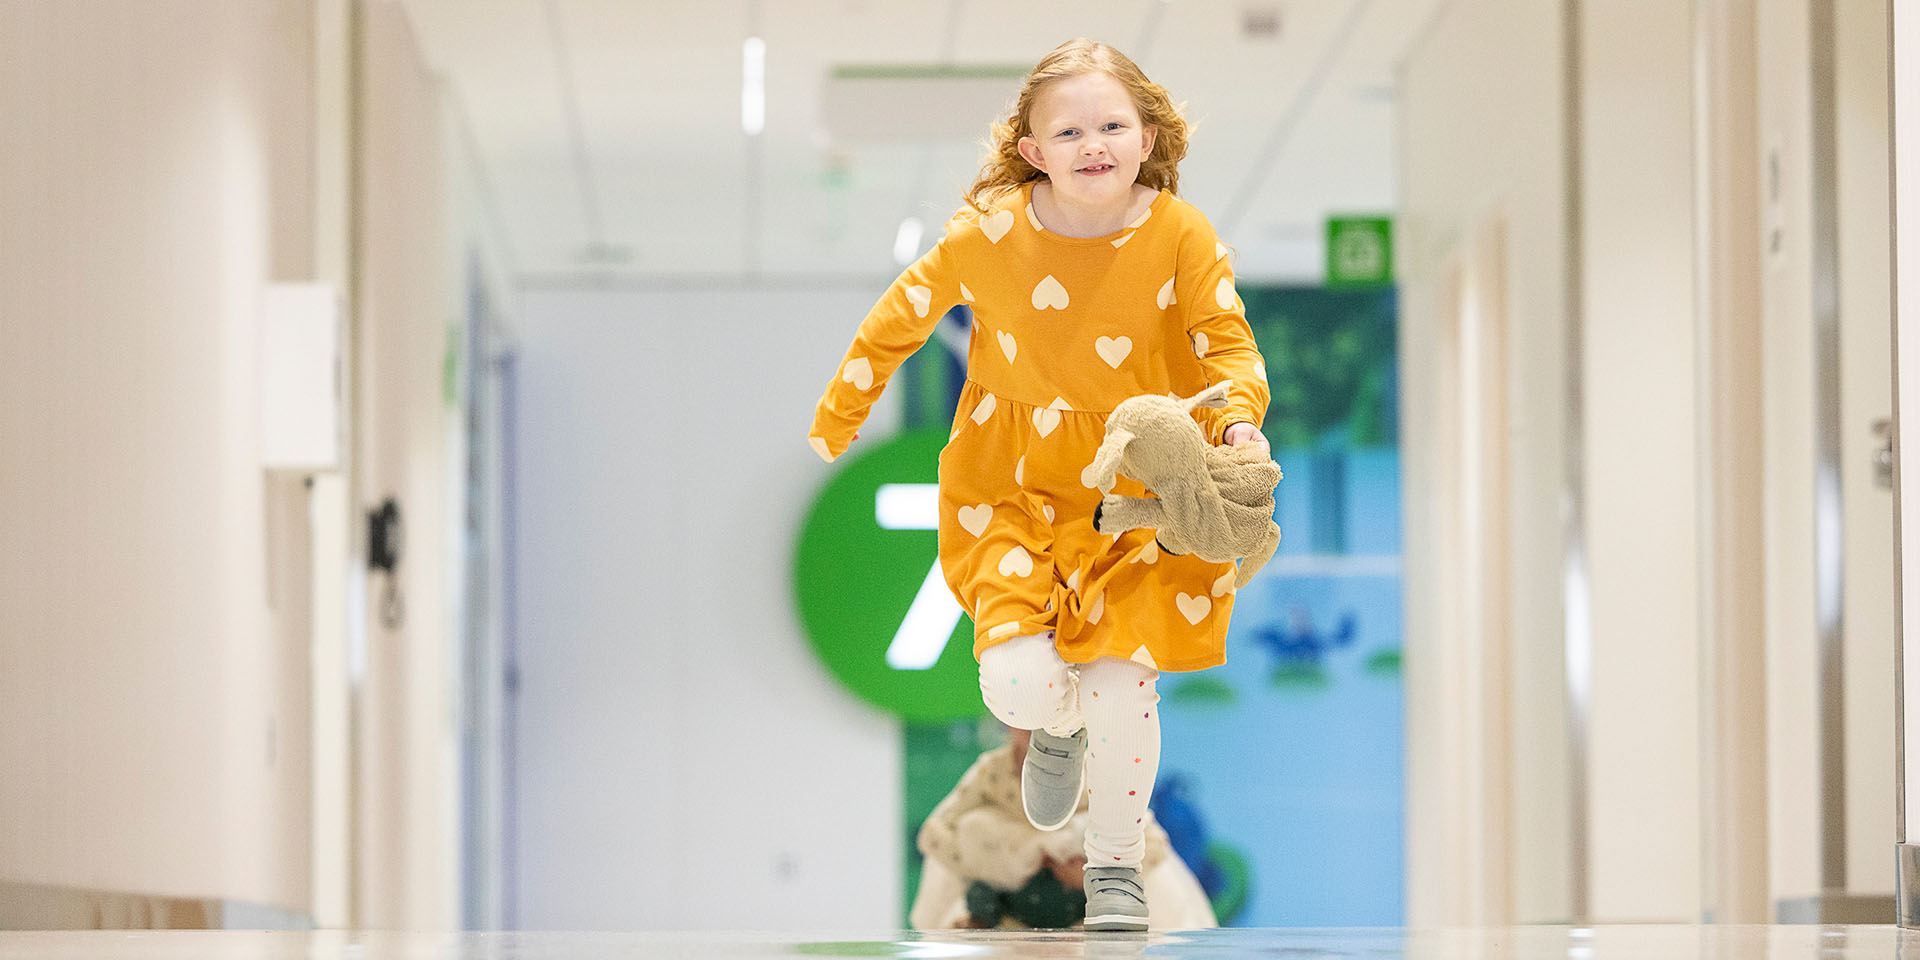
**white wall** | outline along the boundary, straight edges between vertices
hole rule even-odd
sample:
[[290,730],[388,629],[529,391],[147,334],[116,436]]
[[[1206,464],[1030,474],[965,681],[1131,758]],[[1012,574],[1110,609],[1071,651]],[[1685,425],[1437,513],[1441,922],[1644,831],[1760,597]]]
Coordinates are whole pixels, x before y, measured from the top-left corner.
[[[450,330],[459,340],[456,368],[457,409],[447,419],[449,466],[444,514],[450,555],[448,614],[460,640],[451,657],[462,675],[456,697],[461,724],[462,926],[495,930],[507,924],[503,890],[505,827],[506,568],[502,480],[505,475],[500,360],[513,352],[518,303],[517,260],[500,223],[488,174],[472,141],[467,107],[444,77],[436,79],[442,116],[441,140],[445,158],[444,220],[449,240],[442,253],[449,319],[480,325],[481,333],[471,338],[465,329]],[[469,282],[477,282],[485,294],[484,316],[470,317]],[[467,462],[476,473],[477,503],[469,497]],[[479,410],[471,425],[465,416],[469,408]]]
[[1810,39],[1806,4],[1771,4],[1759,7],[1762,165],[1779,162],[1777,177],[1770,176],[1762,227],[1766,232],[1763,317],[1765,468],[1765,534],[1769,799],[1769,873],[1774,901],[1819,894],[1817,657],[1814,616],[1812,292],[1811,287],[1811,220]]
[[1839,269],[1841,345],[1841,468],[1845,539],[1844,613],[1847,891],[1885,895],[1894,891],[1895,800],[1894,595],[1892,490],[1875,481],[1874,457],[1882,443],[1872,430],[1873,421],[1892,416],[1891,250],[1890,245],[1887,0],[1842,0],[1836,3]]
[[[440,393],[448,330],[461,306],[444,261],[452,232],[443,228],[440,103],[394,2],[364,4],[357,196],[345,193],[346,17],[339,3],[204,1],[194,3],[0,4],[9,56],[0,59],[0,313],[1,505],[9,548],[0,564],[0,881],[31,889],[254,903],[331,922],[432,928],[452,925],[458,888],[449,565],[450,473],[464,440]],[[365,582],[362,509],[331,476],[328,509],[312,513],[301,476],[267,476],[259,466],[257,327],[264,284],[319,279],[347,286],[359,277],[349,352],[352,497],[370,501],[394,493],[407,504],[406,626],[341,626],[345,581]],[[354,768],[347,767],[342,703],[313,704],[314,683],[341,687],[341,671],[308,645],[323,634],[336,656],[346,632],[369,637]],[[364,242],[358,262],[347,262],[347,216]]]
[[[1690,7],[1659,0],[1581,5],[1581,290],[1579,338],[1586,580],[1591,595],[1590,699],[1584,732],[1586,844],[1572,850],[1572,796],[1562,526],[1567,323],[1562,27],[1559,4],[1461,0],[1444,6],[1403,68],[1403,357],[1429,359],[1403,366],[1408,563],[1409,922],[1416,923],[1564,921],[1572,914],[1574,871],[1581,871],[1596,921],[1693,920],[1699,915],[1699,771],[1694,517]],[[1504,224],[1509,397],[1506,540],[1491,543],[1496,559],[1451,557],[1448,530],[1489,520],[1446,516],[1450,503],[1431,499],[1471,450],[1449,449],[1439,413],[1460,402],[1431,365],[1449,362],[1448,273],[1488,223]],[[1444,719],[1463,709],[1459,675],[1441,669],[1449,644],[1473,641],[1443,628],[1452,602],[1441,595],[1448,569],[1464,561],[1505,563],[1513,589],[1509,608],[1459,616],[1497,617],[1513,640],[1507,675],[1485,678],[1486,713],[1511,725],[1504,739],[1471,727],[1450,730]],[[1442,843],[1471,826],[1478,810],[1510,803],[1513,823],[1470,849],[1443,852]],[[1490,766],[1483,797],[1450,798],[1436,787],[1463,761]],[[1491,885],[1484,904],[1460,899],[1459,887],[1505,872],[1511,886]],[[1484,752],[1502,739],[1512,744],[1505,757]]]
[[387,0],[364,5],[360,143],[362,167],[355,201],[360,227],[354,356],[355,434],[353,461],[356,530],[364,530],[364,514],[390,495],[401,502],[406,533],[397,580],[406,611],[397,628],[382,620],[387,574],[366,577],[364,678],[359,695],[355,821],[356,923],[371,927],[444,928],[459,924],[458,629],[450,598],[459,567],[448,517],[461,468],[461,416],[442,386],[451,330],[459,326],[462,289],[447,269],[447,249],[457,241],[447,222],[441,86],[428,74],[401,5]]
[[1695,358],[1697,511],[1702,743],[1701,866],[1704,916],[1723,923],[1759,923],[1774,917],[1768,886],[1766,698],[1754,692],[1765,690],[1765,569],[1754,561],[1763,548],[1763,456],[1761,312],[1762,184],[1757,116],[1758,86],[1755,0],[1702,0],[1696,4],[1695,170],[1697,334]]
[[[1808,3],[1760,4],[1755,31],[1759,152],[1743,160],[1764,188],[1758,313],[1761,505],[1756,524],[1764,572],[1765,712],[1722,712],[1718,718],[1764,725],[1765,816],[1743,820],[1738,830],[1702,832],[1704,750],[1753,739],[1754,731],[1703,728],[1700,589],[1702,505],[1698,469],[1741,469],[1746,460],[1698,461],[1703,397],[1696,359],[1693,7],[1684,3],[1595,1],[1576,4],[1581,16],[1581,451],[1593,639],[1586,792],[1585,878],[1593,921],[1695,920],[1703,907],[1703,842],[1764,851],[1767,898],[1774,903],[1820,895],[1814,533],[1813,137]],[[1444,7],[1405,69],[1405,355],[1444,364],[1445,277],[1465,238],[1492,220],[1512,221],[1513,427],[1515,642],[1511,708],[1539,740],[1567,730],[1561,703],[1524,704],[1528,652],[1564,642],[1558,621],[1522,622],[1524,597],[1560,598],[1561,557],[1521,538],[1557,522],[1545,509],[1528,516],[1529,490],[1550,491],[1558,454],[1523,418],[1566,416],[1551,379],[1566,361],[1553,338],[1565,315],[1543,278],[1561,254],[1555,100],[1544,99],[1558,81],[1558,26],[1536,8],[1487,0],[1459,0]],[[1871,489],[1864,435],[1884,396],[1884,151],[1875,122],[1885,111],[1877,62],[1883,8],[1865,0],[1838,6],[1843,452],[1848,537],[1846,726],[1849,878],[1843,894],[1884,890],[1890,818],[1887,549],[1873,538],[1885,525],[1885,495]],[[1463,825],[1420,810],[1449,802],[1426,788],[1492,738],[1450,743],[1444,721],[1458,706],[1459,678],[1435,670],[1433,618],[1451,615],[1437,591],[1448,523],[1427,490],[1476,450],[1446,450],[1434,410],[1446,410],[1445,380],[1409,363],[1403,400],[1408,426],[1410,920],[1477,921],[1445,898],[1482,865],[1436,861],[1421,835],[1452,836]],[[1508,848],[1489,842],[1479,855],[1513,857],[1515,918],[1552,919],[1519,904],[1549,902],[1554,876],[1525,881],[1564,855],[1548,844],[1527,849],[1519,829]],[[1529,757],[1524,726],[1510,758],[1517,813],[1571,771],[1549,752]],[[1713,447],[1710,456],[1746,456],[1737,444]],[[1561,679],[1541,668],[1531,680],[1546,689]],[[1753,564],[1753,556],[1725,554],[1718,563]],[[1758,688],[1719,695],[1761,697]]]
[[1695,446],[1691,6],[1664,0],[1611,0],[1582,4],[1582,362],[1587,554],[1592,606],[1591,698],[1587,733],[1591,918],[1596,922],[1695,921],[1700,914],[1700,771]]
[[308,145],[311,13],[303,3],[0,4],[0,116],[0,367],[0,640],[0,879],[22,883],[271,904],[302,912],[308,896],[304,518],[298,481],[268,479],[259,464],[257,324],[264,284],[307,278],[312,261]]
[[[1555,922],[1568,916],[1567,783],[1561,595],[1561,519],[1564,285],[1560,155],[1560,29],[1557,5],[1523,0],[1458,0],[1443,6],[1402,67],[1400,248],[1402,271],[1401,353],[1407,633],[1408,923]],[[1433,499],[1462,453],[1437,445],[1441,373],[1417,359],[1452,355],[1442,336],[1448,270],[1490,222],[1503,225],[1508,324],[1506,383],[1510,540],[1491,562],[1506,564],[1512,609],[1481,614],[1508,620],[1510,675],[1492,679],[1512,754],[1487,760],[1490,779],[1510,790],[1511,822],[1493,846],[1510,865],[1459,860],[1442,846],[1465,827],[1444,811],[1468,800],[1445,796],[1439,785],[1489,731],[1455,730],[1443,720],[1463,706],[1442,670],[1440,584],[1450,564],[1446,504]],[[1507,874],[1509,885],[1479,909],[1461,900],[1463,878],[1488,869]]]
[[[805,929],[898,926],[903,869],[902,768],[898,723],[839,690],[809,649],[794,612],[789,573],[800,517],[830,473],[803,441],[813,407],[854,330],[889,277],[865,286],[681,287],[625,290],[531,289],[522,294],[517,472],[519,553],[518,920],[527,928]],[[890,399],[863,433],[870,440],[889,433]]]
[[[1920,423],[1920,188],[1920,106],[1920,12],[1907,7],[1894,10],[1893,86],[1896,199],[1896,323],[1898,346],[1898,413],[1902,423]],[[1920,430],[1903,429],[1898,440],[1900,611],[1902,716],[1898,718],[1906,757],[1901,771],[1904,802],[1901,818],[1905,829],[1898,839],[1903,844],[1912,842],[1915,827],[1920,825],[1920,759],[1911,754],[1920,750],[1920,468]],[[1911,899],[1916,891],[1904,888],[1900,893]],[[1911,914],[1903,909],[1903,921],[1912,922]]]

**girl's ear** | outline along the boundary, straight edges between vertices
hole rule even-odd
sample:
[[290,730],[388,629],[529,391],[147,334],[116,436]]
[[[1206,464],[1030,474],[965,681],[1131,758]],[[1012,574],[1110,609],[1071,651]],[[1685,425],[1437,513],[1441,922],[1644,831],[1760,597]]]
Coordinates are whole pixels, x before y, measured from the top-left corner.
[[1021,137],[1016,146],[1017,150],[1022,158],[1036,169],[1045,173],[1044,158],[1035,139],[1031,136]]
[[1157,140],[1158,128],[1152,124],[1143,125],[1143,150],[1142,155],[1143,159],[1151,156],[1153,148]]

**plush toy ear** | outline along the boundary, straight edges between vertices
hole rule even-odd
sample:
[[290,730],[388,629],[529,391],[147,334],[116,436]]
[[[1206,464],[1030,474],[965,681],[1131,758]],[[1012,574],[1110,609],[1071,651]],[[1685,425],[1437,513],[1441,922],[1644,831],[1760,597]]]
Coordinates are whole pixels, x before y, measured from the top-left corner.
[[1083,471],[1081,479],[1084,486],[1098,489],[1104,494],[1110,491],[1114,484],[1118,466],[1127,446],[1134,438],[1134,433],[1121,429],[1109,429],[1093,460]]
[[1189,412],[1200,407],[1221,408],[1228,406],[1228,390],[1234,382],[1229,379],[1213,385],[1189,399],[1182,401]]

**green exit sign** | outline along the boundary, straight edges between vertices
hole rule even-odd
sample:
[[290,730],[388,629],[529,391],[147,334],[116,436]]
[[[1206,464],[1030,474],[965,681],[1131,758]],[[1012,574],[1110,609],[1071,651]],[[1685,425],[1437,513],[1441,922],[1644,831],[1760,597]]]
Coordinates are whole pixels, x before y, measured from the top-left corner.
[[1387,217],[1329,217],[1327,224],[1326,257],[1326,283],[1327,287],[1350,288],[1391,286],[1393,281],[1392,219]]

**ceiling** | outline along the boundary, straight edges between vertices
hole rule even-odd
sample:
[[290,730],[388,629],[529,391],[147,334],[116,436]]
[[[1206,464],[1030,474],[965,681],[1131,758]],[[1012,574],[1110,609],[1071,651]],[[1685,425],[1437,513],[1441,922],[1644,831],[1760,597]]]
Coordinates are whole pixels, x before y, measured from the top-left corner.
[[[1317,283],[1322,274],[1324,220],[1329,214],[1389,212],[1395,205],[1394,123],[1399,62],[1441,0],[635,0],[404,0],[430,63],[446,77],[480,167],[482,187],[522,284],[573,284],[618,280],[886,278],[898,271],[895,249],[903,220],[915,216],[928,225],[919,250],[930,244],[976,172],[993,106],[1016,93],[1017,75],[1061,41],[1082,35],[1112,43],[1184,102],[1195,129],[1180,192],[1213,219],[1247,278]],[[765,42],[765,132],[750,136],[742,127],[743,49],[749,36]],[[946,67],[981,68],[1004,85],[1003,96],[945,99],[914,79]],[[828,82],[837,67],[883,65],[910,79]],[[844,122],[854,94],[865,122]]]

